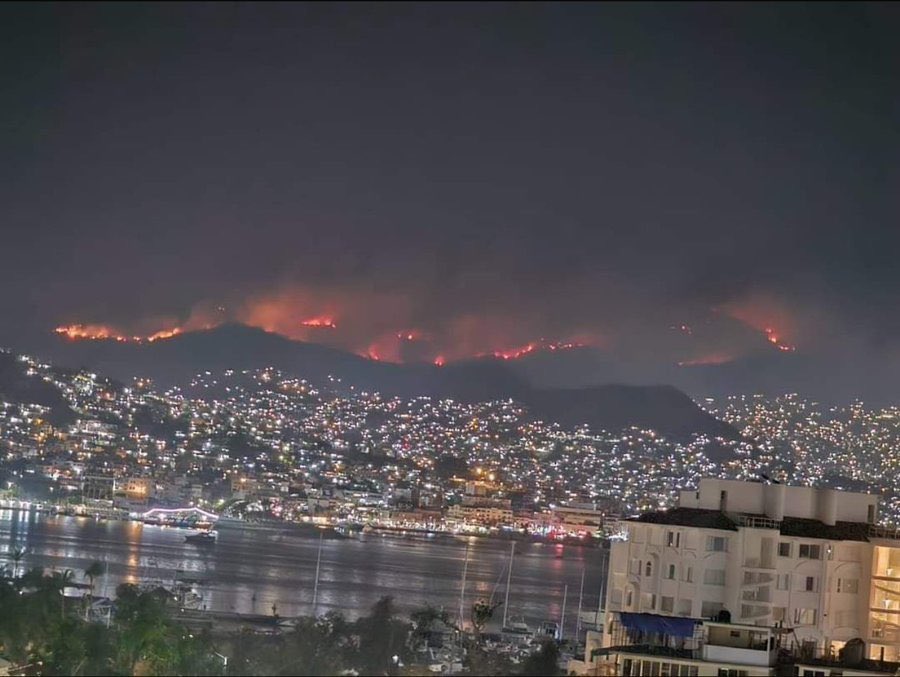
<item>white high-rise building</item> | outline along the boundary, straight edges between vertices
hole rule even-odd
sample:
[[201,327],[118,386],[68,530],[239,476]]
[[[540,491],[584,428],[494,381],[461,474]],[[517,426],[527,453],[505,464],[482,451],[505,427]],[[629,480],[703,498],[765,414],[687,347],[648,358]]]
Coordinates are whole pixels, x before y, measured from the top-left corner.
[[[721,644],[723,621],[734,626],[732,632],[739,649],[741,633],[759,644],[761,636],[769,637],[766,654],[746,655],[757,666],[721,661],[725,674],[778,674],[777,664],[789,661],[798,668],[797,675],[835,675],[827,665],[842,665],[842,674],[891,674],[900,662],[900,533],[876,526],[878,497],[824,488],[706,479],[700,482],[699,490],[682,492],[678,508],[645,514],[622,523],[621,537],[611,547],[606,606],[607,626],[603,640],[605,659],[615,661],[615,671],[624,670],[624,657],[616,657],[615,645],[625,636],[613,628],[628,629],[628,637],[657,636],[640,630],[655,625],[648,615],[645,624],[638,614],[687,618],[698,622],[692,637],[681,637],[682,654],[697,659],[677,674],[695,674],[690,668],[697,665],[700,674],[719,674],[702,668],[711,668],[708,646],[713,636]],[[644,674],[635,665],[671,674],[661,661],[655,666],[643,658],[634,663],[634,647],[630,651],[630,675]],[[684,654],[685,639],[697,645]]]

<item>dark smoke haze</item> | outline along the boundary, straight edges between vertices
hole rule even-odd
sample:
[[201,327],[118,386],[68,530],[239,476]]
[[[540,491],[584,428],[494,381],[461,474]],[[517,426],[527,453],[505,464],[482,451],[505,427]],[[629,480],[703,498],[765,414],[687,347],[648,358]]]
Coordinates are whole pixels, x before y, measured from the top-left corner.
[[894,5],[845,5],[239,5],[4,5],[0,10],[0,218],[1,342],[25,348],[60,324],[98,324],[129,334],[205,326],[233,320],[391,360],[455,359],[514,349],[539,341],[590,345],[626,364],[721,365],[760,355],[835,365],[835,389],[842,394],[889,396],[898,366],[898,206],[900,12]]

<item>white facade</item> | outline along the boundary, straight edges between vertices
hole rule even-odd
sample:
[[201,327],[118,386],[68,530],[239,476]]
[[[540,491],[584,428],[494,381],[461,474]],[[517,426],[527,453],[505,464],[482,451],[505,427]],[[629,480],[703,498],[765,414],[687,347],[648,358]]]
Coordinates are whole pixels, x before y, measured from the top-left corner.
[[682,492],[679,508],[624,521],[623,539],[612,542],[606,602],[607,612],[625,611],[710,619],[727,610],[731,623],[790,629],[786,643],[796,650],[835,657],[848,639],[863,638],[868,658],[900,662],[900,542],[889,533],[884,540],[869,539],[877,528],[871,526],[877,515],[877,498],[871,495],[805,487],[704,479],[698,492]]
[[782,484],[767,484],[710,478],[704,478],[697,491],[681,491],[679,507],[713,510],[729,513],[759,515],[768,517],[779,521],[786,517],[817,520],[827,525],[834,525],[837,521],[875,524],[877,517],[877,497],[869,494],[846,492],[828,488],[789,486]]

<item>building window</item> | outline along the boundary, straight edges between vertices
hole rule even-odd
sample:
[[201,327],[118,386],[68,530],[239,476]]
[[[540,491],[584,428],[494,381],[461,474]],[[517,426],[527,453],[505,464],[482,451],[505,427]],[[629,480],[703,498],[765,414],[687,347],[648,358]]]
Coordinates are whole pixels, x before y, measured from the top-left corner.
[[661,596],[660,601],[660,611],[667,613],[674,613],[674,598],[670,596]]
[[801,608],[794,608],[794,626],[814,625],[816,624],[817,610],[815,609]]
[[649,560],[647,560],[645,566],[645,577],[651,577],[652,575],[652,562]]
[[808,592],[816,592],[816,578],[812,576],[806,576],[805,581],[804,590]]
[[776,585],[776,589],[784,591],[790,590],[790,574],[779,574],[777,578]]
[[782,557],[791,557],[791,542],[779,542],[778,549],[778,555]]
[[723,537],[717,537],[709,536],[707,539],[707,551],[712,552],[727,552],[727,538]]
[[667,531],[667,545],[676,548],[680,547],[680,532],[672,531]]
[[668,565],[667,579],[671,580],[675,580],[676,576],[676,565],[672,564]]
[[626,592],[625,603],[626,608],[633,608],[633,590],[629,588]]
[[689,565],[685,570],[684,581],[688,583],[693,583],[693,568]]
[[773,612],[772,617],[774,622],[783,622],[786,618],[786,607],[773,607]]
[[816,544],[801,544],[799,547],[799,557],[802,559],[810,559],[817,560],[821,559],[821,546]]
[[836,592],[841,593],[858,594],[858,579],[850,579],[838,578],[837,581]]
[[706,569],[704,572],[704,584],[706,585],[725,586],[725,569]]
[[641,571],[641,559],[632,559],[630,569],[630,573],[637,575],[639,575]]
[[692,608],[692,600],[688,599],[678,599],[678,605],[677,614],[683,616],[690,616]]
[[723,604],[719,602],[703,601],[701,607],[701,616],[705,618],[715,618],[724,608]]

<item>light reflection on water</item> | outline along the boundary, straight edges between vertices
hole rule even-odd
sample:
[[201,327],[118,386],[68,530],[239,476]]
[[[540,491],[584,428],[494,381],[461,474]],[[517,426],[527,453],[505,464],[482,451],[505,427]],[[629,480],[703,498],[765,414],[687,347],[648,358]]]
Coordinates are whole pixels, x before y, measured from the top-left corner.
[[[107,564],[108,574],[96,580],[96,594],[111,596],[120,582],[155,581],[171,584],[177,569],[206,582],[197,589],[210,609],[269,614],[276,603],[280,616],[311,614],[318,537],[277,529],[245,529],[228,525],[220,527],[218,544],[200,548],[184,541],[186,532],[130,522],[97,522],[93,519],[0,511],[0,563],[12,564],[10,553],[16,545],[28,549],[19,570],[40,566],[53,570],[74,569],[78,578],[93,560]],[[418,540],[369,536],[367,540],[323,540],[317,612],[339,610],[352,617],[364,612],[383,595],[391,595],[404,612],[428,604],[457,611],[466,542],[452,539]],[[584,610],[596,610],[601,577],[601,553],[597,549],[518,543],[513,571],[509,614],[534,619],[560,619],[564,587],[568,584],[567,628],[574,628],[581,576],[585,570]],[[504,597],[509,547],[507,542],[471,538],[466,590],[467,607],[478,597]]]

